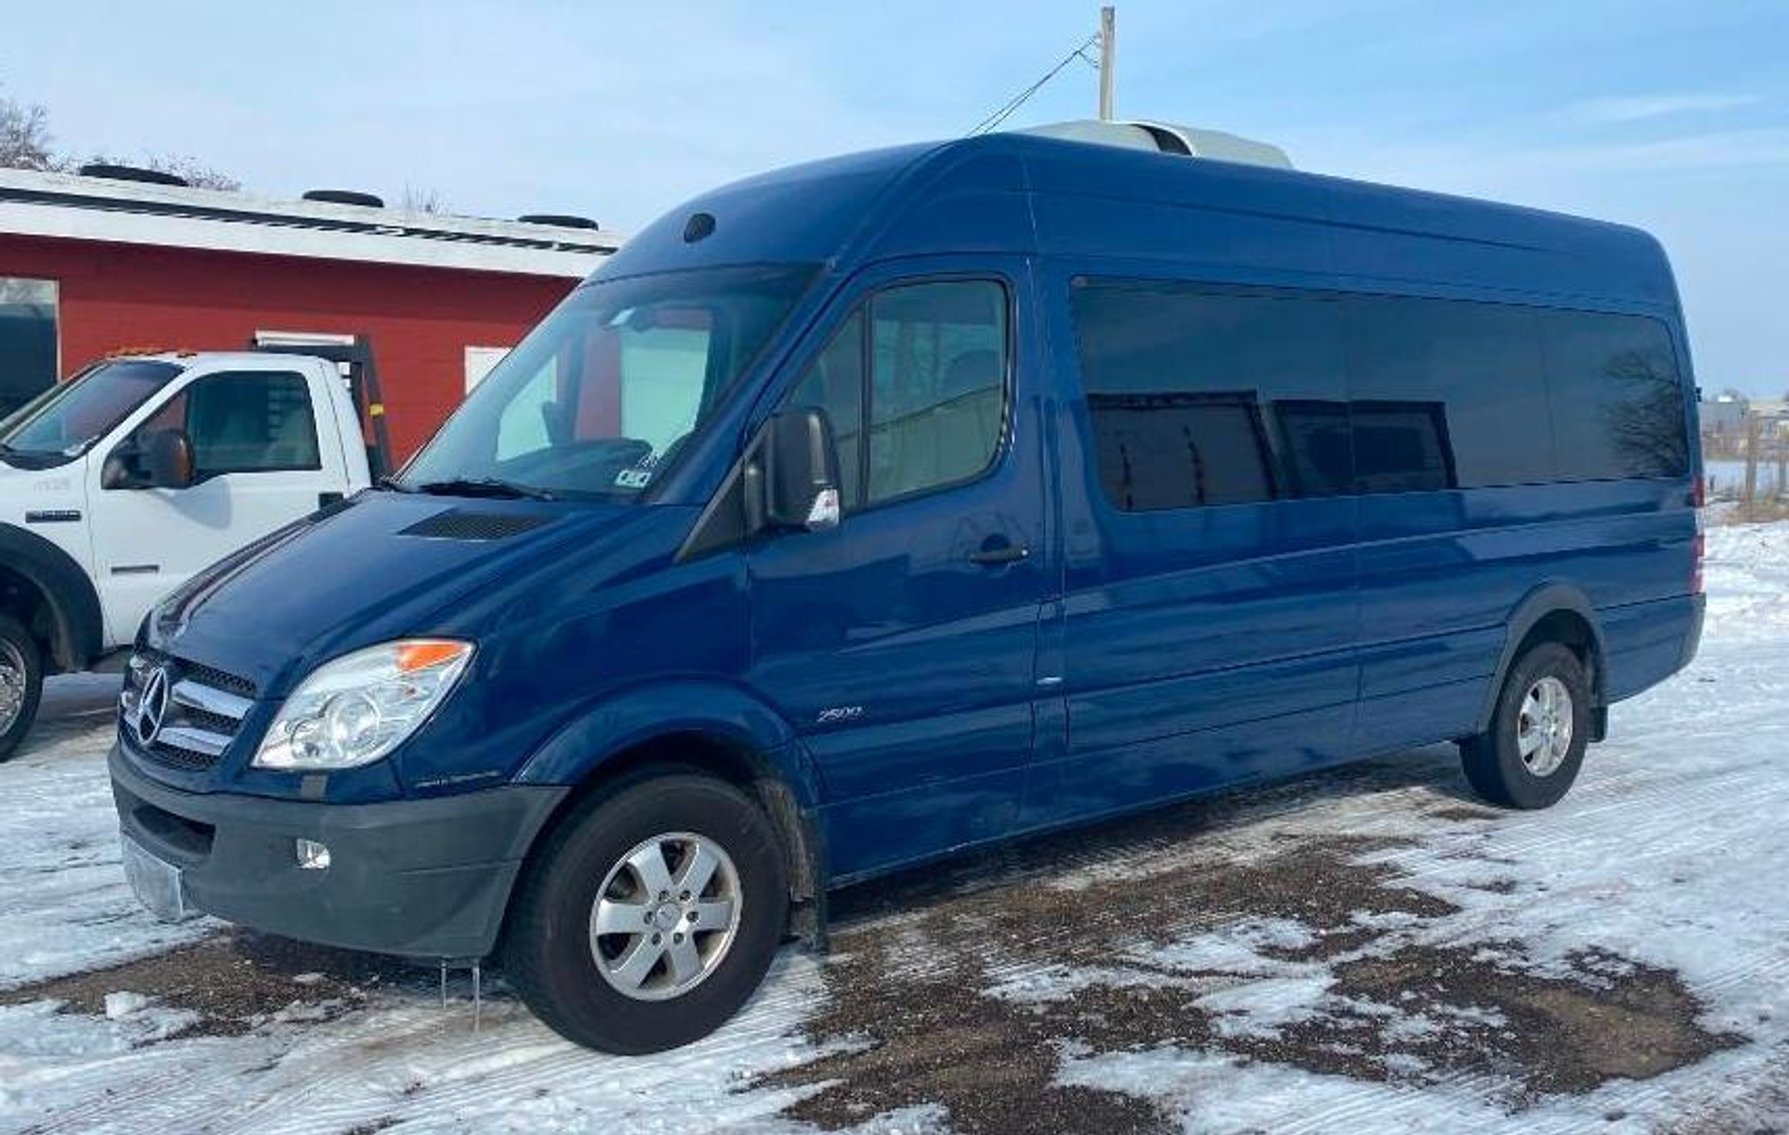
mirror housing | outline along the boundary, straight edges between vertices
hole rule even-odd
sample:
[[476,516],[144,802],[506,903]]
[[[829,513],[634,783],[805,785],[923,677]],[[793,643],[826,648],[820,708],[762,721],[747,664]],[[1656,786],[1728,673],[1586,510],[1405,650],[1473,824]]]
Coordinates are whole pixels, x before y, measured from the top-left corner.
[[148,486],[183,490],[194,482],[196,464],[193,445],[190,437],[184,429],[176,427],[155,432],[146,439],[144,458]]
[[779,411],[766,422],[747,472],[757,484],[750,484],[747,497],[752,529],[828,530],[838,526],[842,512],[837,452],[830,422],[824,411],[808,406]]
[[103,460],[100,476],[100,487],[104,490],[124,490],[140,487],[139,480],[132,471],[131,464],[121,450],[115,450]]

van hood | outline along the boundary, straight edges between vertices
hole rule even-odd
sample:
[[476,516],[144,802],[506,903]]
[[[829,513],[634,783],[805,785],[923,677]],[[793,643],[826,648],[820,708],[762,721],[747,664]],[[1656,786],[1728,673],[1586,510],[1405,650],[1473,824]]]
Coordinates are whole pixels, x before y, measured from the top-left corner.
[[480,606],[522,587],[542,570],[568,570],[570,561],[608,547],[659,509],[644,506],[472,499],[370,490],[269,535],[201,573],[157,605],[145,625],[147,647],[248,680],[264,695],[280,696],[315,665],[353,649],[402,636],[438,633],[452,611],[475,598]]

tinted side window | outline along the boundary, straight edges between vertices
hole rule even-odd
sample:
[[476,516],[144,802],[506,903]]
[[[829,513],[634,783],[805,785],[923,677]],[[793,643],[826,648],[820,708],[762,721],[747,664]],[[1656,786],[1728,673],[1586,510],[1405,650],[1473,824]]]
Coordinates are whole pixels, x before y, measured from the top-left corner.
[[202,477],[228,473],[320,469],[319,447],[307,384],[300,374],[285,372],[243,372],[212,374],[193,382],[138,430],[142,434],[182,422],[192,441],[197,475]]
[[1328,296],[1215,292],[1164,282],[1084,281],[1071,294],[1084,384],[1101,486],[1115,507],[1134,512],[1348,493],[1352,482],[1352,459],[1344,379],[1341,304]]
[[1542,314],[1551,409],[1558,442],[1559,474],[1563,480],[1683,476],[1689,471],[1689,458],[1683,395],[1670,339],[1664,325],[1645,317],[1554,311]]
[[1005,288],[991,281],[960,281],[895,287],[877,294],[870,303],[870,372],[866,487],[869,500],[876,501],[965,480],[983,471],[993,459],[1003,424],[1007,345]]
[[1553,442],[1536,313],[1529,309],[1507,305],[1396,297],[1351,297],[1349,307],[1349,380],[1359,492],[1403,492],[1544,482],[1553,478]]

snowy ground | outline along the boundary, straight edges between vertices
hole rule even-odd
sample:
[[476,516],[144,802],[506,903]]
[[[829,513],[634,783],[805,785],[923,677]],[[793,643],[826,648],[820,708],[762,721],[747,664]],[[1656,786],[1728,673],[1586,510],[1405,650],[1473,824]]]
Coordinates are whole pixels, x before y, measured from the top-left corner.
[[51,708],[27,751],[0,772],[0,1132],[742,1131],[1079,1131],[1704,1132],[1789,1130],[1789,673],[1789,524],[1711,531],[1709,632],[1693,669],[1615,711],[1612,740],[1594,749],[1574,793],[1547,814],[1498,814],[1471,800],[1449,749],[1428,750],[1000,853],[840,896],[841,923],[829,961],[787,951],[749,1011],[718,1035],[680,1052],[638,1061],[600,1057],[560,1043],[497,985],[476,1028],[463,977],[441,1009],[432,976],[360,956],[306,949],[200,922],[169,930],[138,912],[120,880],[103,760],[114,681],[57,682]]

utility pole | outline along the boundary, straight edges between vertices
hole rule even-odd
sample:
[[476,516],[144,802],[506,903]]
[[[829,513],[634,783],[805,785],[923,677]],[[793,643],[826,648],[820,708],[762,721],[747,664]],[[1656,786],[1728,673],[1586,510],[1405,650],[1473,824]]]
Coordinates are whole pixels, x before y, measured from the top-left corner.
[[1115,7],[1108,5],[1100,8],[1099,120],[1112,121],[1114,117],[1113,98],[1115,41]]
[[1742,499],[1745,519],[1752,519],[1751,511],[1757,499],[1759,463],[1761,455],[1763,424],[1762,415],[1748,408],[1744,421],[1746,450]]

